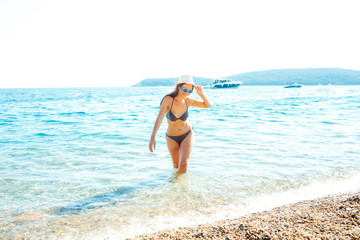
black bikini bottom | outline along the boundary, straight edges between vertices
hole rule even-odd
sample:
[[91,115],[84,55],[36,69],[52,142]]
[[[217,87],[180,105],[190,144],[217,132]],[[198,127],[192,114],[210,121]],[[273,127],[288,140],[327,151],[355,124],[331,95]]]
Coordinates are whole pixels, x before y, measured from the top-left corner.
[[166,134],[167,138],[168,136],[169,138],[174,140],[180,144],[181,144],[181,143],[187,136],[191,131],[190,129],[189,131],[182,135],[178,136],[170,136]]

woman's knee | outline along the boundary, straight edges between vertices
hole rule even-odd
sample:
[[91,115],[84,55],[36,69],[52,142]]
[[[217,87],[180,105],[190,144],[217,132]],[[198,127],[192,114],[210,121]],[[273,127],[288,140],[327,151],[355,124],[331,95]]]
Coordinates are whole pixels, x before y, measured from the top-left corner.
[[189,158],[184,158],[186,159],[181,159],[180,163],[179,164],[179,170],[186,172],[188,166]]

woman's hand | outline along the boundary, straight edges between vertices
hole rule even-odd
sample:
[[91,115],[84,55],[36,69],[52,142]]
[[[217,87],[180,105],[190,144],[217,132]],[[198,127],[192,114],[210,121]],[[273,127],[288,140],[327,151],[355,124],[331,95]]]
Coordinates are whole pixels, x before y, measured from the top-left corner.
[[149,144],[149,149],[152,153],[155,149],[156,147],[156,142],[155,137],[151,137]]
[[196,90],[199,95],[203,95],[203,89],[201,85],[196,85],[194,86]]
[[211,105],[207,99],[204,93],[203,92],[203,87],[199,85],[195,86],[197,85],[194,86],[198,94],[202,99],[204,101],[199,101],[195,99],[191,99],[191,106],[193,106],[201,108],[210,108],[211,106]]

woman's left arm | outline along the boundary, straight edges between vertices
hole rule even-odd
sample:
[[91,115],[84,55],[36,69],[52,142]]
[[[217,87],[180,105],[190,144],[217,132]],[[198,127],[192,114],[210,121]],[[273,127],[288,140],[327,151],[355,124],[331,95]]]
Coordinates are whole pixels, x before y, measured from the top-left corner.
[[208,100],[203,92],[203,90],[202,86],[198,85],[199,86],[194,86],[198,94],[202,99],[204,101],[200,101],[193,99],[189,99],[191,100],[190,105],[193,106],[201,108],[210,108],[211,106],[210,102]]

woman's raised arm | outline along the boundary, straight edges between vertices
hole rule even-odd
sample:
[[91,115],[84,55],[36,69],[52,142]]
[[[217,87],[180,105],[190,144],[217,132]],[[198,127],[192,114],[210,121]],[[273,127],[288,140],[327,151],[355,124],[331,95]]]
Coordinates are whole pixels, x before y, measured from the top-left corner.
[[198,94],[202,99],[204,101],[199,101],[195,99],[189,98],[190,102],[190,105],[195,107],[204,108],[210,108],[211,106],[210,102],[208,100],[203,92],[202,86],[198,85],[199,86],[194,86]]

